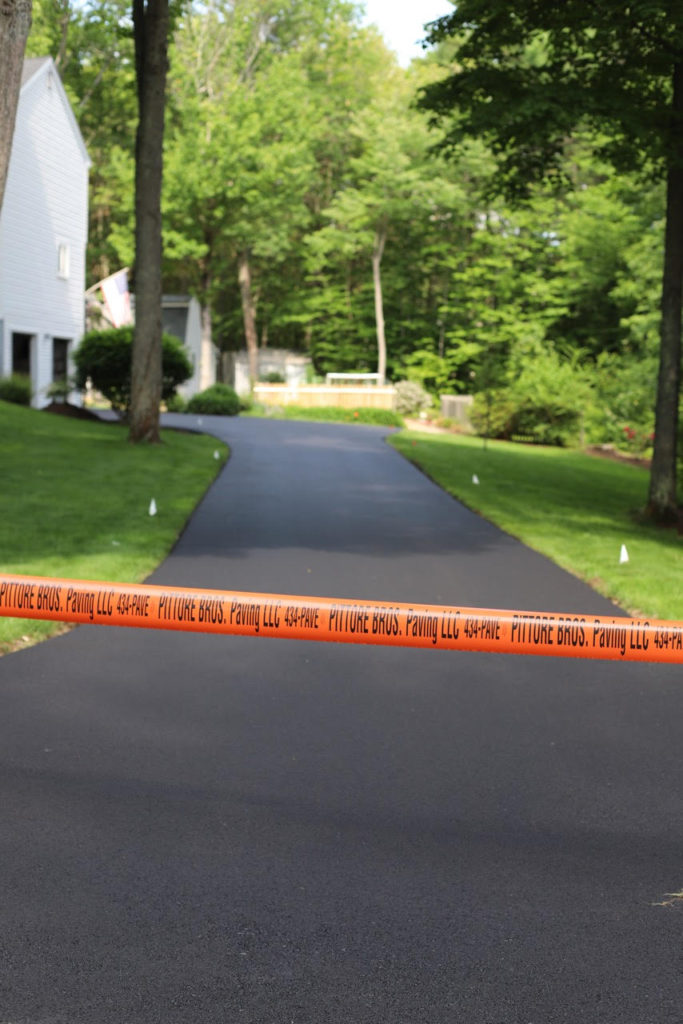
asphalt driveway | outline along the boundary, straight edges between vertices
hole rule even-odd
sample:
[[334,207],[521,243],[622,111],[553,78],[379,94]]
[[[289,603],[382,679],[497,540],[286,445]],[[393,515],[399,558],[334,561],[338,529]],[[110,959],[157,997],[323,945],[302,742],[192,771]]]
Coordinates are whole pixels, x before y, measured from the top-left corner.
[[[662,1024],[683,1021],[683,902],[665,895],[683,889],[683,680],[676,666],[632,665],[81,627],[38,647],[0,659],[0,1024],[454,1024]],[[376,428],[203,417],[203,425],[229,442],[233,456],[152,582],[227,589],[477,606],[610,613],[611,606],[587,587],[463,508],[399,457]]]

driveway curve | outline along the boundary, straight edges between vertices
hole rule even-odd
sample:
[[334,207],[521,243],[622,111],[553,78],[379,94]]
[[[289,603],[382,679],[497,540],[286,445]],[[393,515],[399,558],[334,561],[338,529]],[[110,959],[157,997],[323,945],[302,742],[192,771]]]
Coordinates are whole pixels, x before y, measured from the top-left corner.
[[[0,1022],[6,1024],[234,1024],[662,1024],[682,1021],[681,923],[683,875],[681,736],[683,685],[675,666],[627,665],[82,627],[54,640],[0,660],[0,860]],[[452,500],[389,447],[380,428],[241,419],[169,417],[168,423],[211,431],[231,445],[232,456],[152,582],[225,589],[610,614],[615,609],[590,589]]]

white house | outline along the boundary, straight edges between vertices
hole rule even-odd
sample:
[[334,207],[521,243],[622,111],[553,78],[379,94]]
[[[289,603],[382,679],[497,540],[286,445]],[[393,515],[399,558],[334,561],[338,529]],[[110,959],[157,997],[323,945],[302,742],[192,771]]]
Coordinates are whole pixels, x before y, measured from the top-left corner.
[[[258,379],[262,381],[270,375],[276,375],[292,389],[306,384],[309,372],[312,368],[312,362],[309,356],[288,350],[268,348],[258,349],[257,372]],[[249,394],[252,386],[249,374],[249,358],[247,350],[223,353],[223,377],[225,381],[231,383],[238,394],[245,396]]]
[[23,372],[31,375],[34,407],[42,407],[50,401],[45,392],[54,379],[64,379],[70,371],[70,355],[84,331],[85,256],[88,218],[88,172],[90,161],[74,115],[52,58],[32,58],[25,61],[5,194],[0,219],[0,377]]
[[202,336],[201,309],[198,299],[188,296],[164,295],[162,301],[162,326],[164,331],[176,337],[182,341],[192,364],[193,370],[191,378],[178,388],[179,393],[186,399],[216,383],[216,369],[217,351],[209,339]]

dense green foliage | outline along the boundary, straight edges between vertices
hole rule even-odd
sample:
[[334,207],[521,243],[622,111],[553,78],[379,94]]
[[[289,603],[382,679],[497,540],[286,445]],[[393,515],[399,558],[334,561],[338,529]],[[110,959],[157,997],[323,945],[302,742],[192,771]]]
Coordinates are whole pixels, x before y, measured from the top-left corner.
[[28,406],[31,402],[32,392],[31,380],[28,375],[14,374],[8,377],[0,377],[0,400],[20,405]]
[[636,0],[626,5],[614,0],[589,5],[583,0],[566,0],[561,4],[542,5],[535,0],[486,0],[459,0],[452,13],[440,19],[432,33],[432,40],[454,40],[452,73],[426,87],[423,102],[445,129],[444,148],[456,151],[466,138],[475,138],[489,145],[496,159],[495,182],[505,195],[517,199],[530,197],[534,185],[550,182],[561,195],[576,186],[569,161],[579,132],[589,130],[591,150],[618,170],[662,180],[666,189],[666,225],[661,293],[661,316],[653,456],[648,511],[657,521],[677,521],[676,455],[681,361],[681,323],[683,308],[683,0]]
[[187,403],[186,409],[188,413],[212,415],[237,415],[240,410],[240,400],[233,388],[223,383],[217,383],[192,396]]
[[[107,399],[115,410],[125,413],[129,409],[131,382],[131,353],[133,337],[133,327],[123,327],[115,329],[101,330],[88,332],[73,355],[76,368],[76,387],[85,390],[87,381]],[[165,333],[162,338],[162,400],[171,399],[177,387],[191,376],[192,368],[181,341]]]

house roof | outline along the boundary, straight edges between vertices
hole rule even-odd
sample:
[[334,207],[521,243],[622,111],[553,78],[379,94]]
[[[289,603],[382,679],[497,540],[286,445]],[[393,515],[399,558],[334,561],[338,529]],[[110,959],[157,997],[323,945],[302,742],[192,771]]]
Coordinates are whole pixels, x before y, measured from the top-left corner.
[[[71,124],[85,162],[89,168],[92,162],[88,155],[82,135],[72,108],[52,57],[39,57],[25,58],[22,71],[21,84],[21,91],[39,78],[44,73],[51,75],[53,72],[58,86],[58,90],[68,118]],[[52,82],[51,77],[47,81]]]
[[48,63],[51,59],[50,57],[34,57],[32,58],[26,58],[24,61],[21,80],[21,86],[23,87],[40,69],[44,64]]

